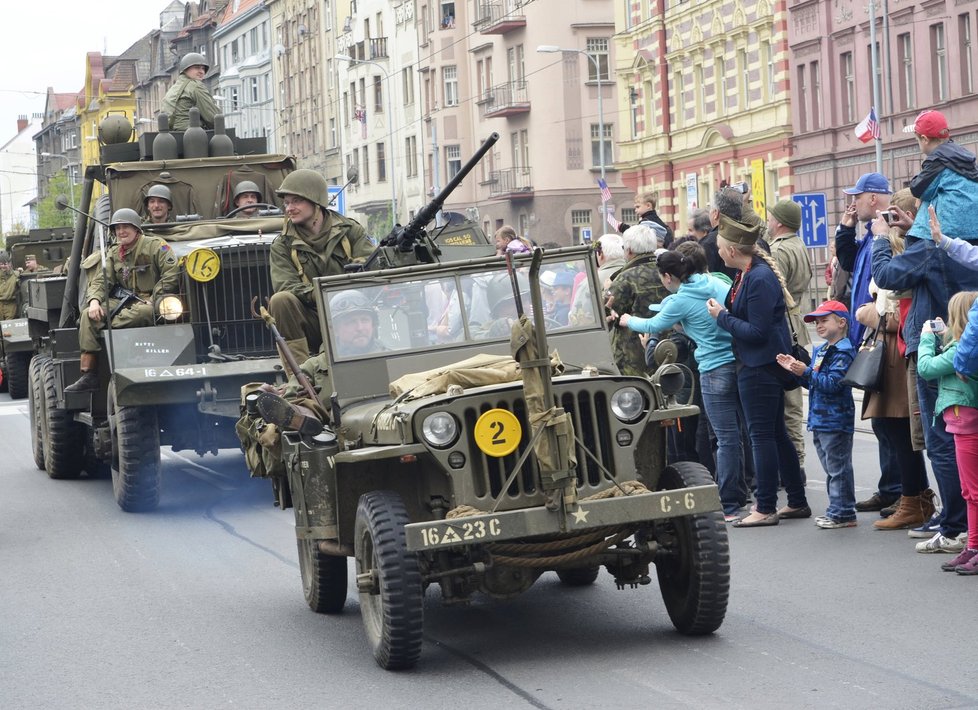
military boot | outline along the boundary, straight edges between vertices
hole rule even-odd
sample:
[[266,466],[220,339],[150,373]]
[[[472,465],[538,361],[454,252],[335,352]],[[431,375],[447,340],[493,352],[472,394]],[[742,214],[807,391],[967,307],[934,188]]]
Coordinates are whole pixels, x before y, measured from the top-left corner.
[[296,431],[304,435],[313,436],[321,433],[327,428],[319,418],[308,408],[291,403],[282,397],[269,392],[262,392],[258,395],[257,404],[257,409],[265,421],[276,425],[283,431]]
[[900,530],[914,528],[926,522],[934,512],[934,492],[928,489],[917,496],[902,496],[899,500],[895,512],[887,518],[874,522],[874,528],[880,530]]
[[[295,359],[297,365],[301,367],[304,362],[310,358],[308,341],[305,337],[296,339],[286,340],[285,343]],[[292,368],[288,364],[285,358],[282,357],[283,366],[287,372],[291,372]]]
[[76,382],[64,389],[65,393],[70,393],[87,392],[97,390],[99,385],[97,370],[97,354],[88,352],[81,353],[80,364],[81,376]]

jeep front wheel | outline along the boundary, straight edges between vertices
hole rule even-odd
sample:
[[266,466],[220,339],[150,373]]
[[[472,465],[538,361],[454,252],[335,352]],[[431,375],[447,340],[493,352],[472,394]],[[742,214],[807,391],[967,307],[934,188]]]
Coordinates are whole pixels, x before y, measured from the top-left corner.
[[156,410],[150,407],[117,406],[114,385],[109,388],[107,407],[112,446],[111,474],[115,499],[122,510],[129,512],[142,512],[154,509],[158,506],[161,486],[160,463],[160,434]]
[[[661,594],[672,623],[679,632],[686,635],[702,635],[714,632],[723,622],[728,602],[730,573],[727,533],[721,511],[667,519],[655,523],[655,538],[660,547],[655,562]],[[673,490],[715,483],[707,469],[699,464],[688,462],[677,462],[663,469],[658,490]]]
[[317,613],[334,614],[342,611],[347,597],[348,577],[347,557],[340,557],[326,554],[319,550],[317,539],[297,539],[300,570],[304,596],[310,608]]
[[409,521],[403,502],[398,494],[388,491],[375,491],[361,496],[356,514],[354,543],[359,597],[364,626],[377,663],[383,668],[389,670],[410,668],[416,664],[421,652],[423,627],[423,596],[421,576],[416,555],[407,551],[404,527]]

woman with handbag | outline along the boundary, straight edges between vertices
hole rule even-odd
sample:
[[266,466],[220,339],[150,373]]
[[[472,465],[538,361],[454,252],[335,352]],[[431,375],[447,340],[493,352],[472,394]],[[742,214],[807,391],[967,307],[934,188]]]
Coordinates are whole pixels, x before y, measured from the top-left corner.
[[[798,456],[787,432],[784,419],[784,389],[799,386],[799,380],[779,366],[776,359],[779,353],[791,352],[792,343],[785,310],[793,304],[772,258],[756,247],[762,227],[745,225],[721,214],[717,242],[719,255],[727,266],[737,270],[734,283],[723,305],[713,298],[707,301],[707,309],[721,328],[731,334],[737,365],[737,382],[751,441],[756,480],[756,505],[750,514],[734,523],[734,527],[761,527],[777,525],[781,518],[806,518],[811,516],[801,478]],[[787,496],[787,506],[777,509],[779,477],[783,481]]]

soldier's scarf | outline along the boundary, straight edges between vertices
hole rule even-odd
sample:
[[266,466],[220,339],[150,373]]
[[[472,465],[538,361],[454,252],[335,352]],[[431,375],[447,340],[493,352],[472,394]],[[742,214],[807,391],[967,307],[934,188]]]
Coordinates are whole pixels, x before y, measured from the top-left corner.
[[318,232],[309,229],[304,226],[297,225],[293,223],[291,225],[298,237],[318,253],[323,253],[326,249],[329,239],[332,224],[332,220],[327,213]]

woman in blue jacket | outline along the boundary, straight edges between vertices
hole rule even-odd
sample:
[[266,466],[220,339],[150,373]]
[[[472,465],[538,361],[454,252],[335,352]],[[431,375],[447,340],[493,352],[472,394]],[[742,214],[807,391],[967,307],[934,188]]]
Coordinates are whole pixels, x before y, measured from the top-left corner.
[[737,513],[746,504],[748,493],[743,471],[743,450],[740,434],[740,405],[731,335],[719,327],[707,311],[706,302],[710,299],[725,300],[730,288],[729,284],[708,273],[706,253],[698,243],[686,242],[673,251],[665,251],[657,257],[657,268],[663,284],[670,293],[658,306],[658,314],[650,318],[642,318],[622,313],[618,325],[640,333],[657,333],[671,329],[678,324],[686,335],[696,343],[694,355],[698,367],[705,411],[717,437],[717,480],[726,520],[730,523],[737,518]]
[[[707,309],[722,329],[731,334],[738,366],[737,381],[753,451],[756,481],[755,506],[751,514],[734,523],[734,527],[757,527],[778,525],[780,518],[805,518],[811,516],[801,477],[798,456],[787,433],[784,420],[784,387],[799,385],[797,379],[777,364],[776,355],[791,352],[791,339],[785,314],[793,302],[772,259],[755,246],[762,233],[760,226],[749,226],[720,215],[718,252],[726,265],[739,271],[723,306],[715,297],[708,300]],[[787,505],[779,510],[777,504],[779,478],[783,481],[787,495]]]

